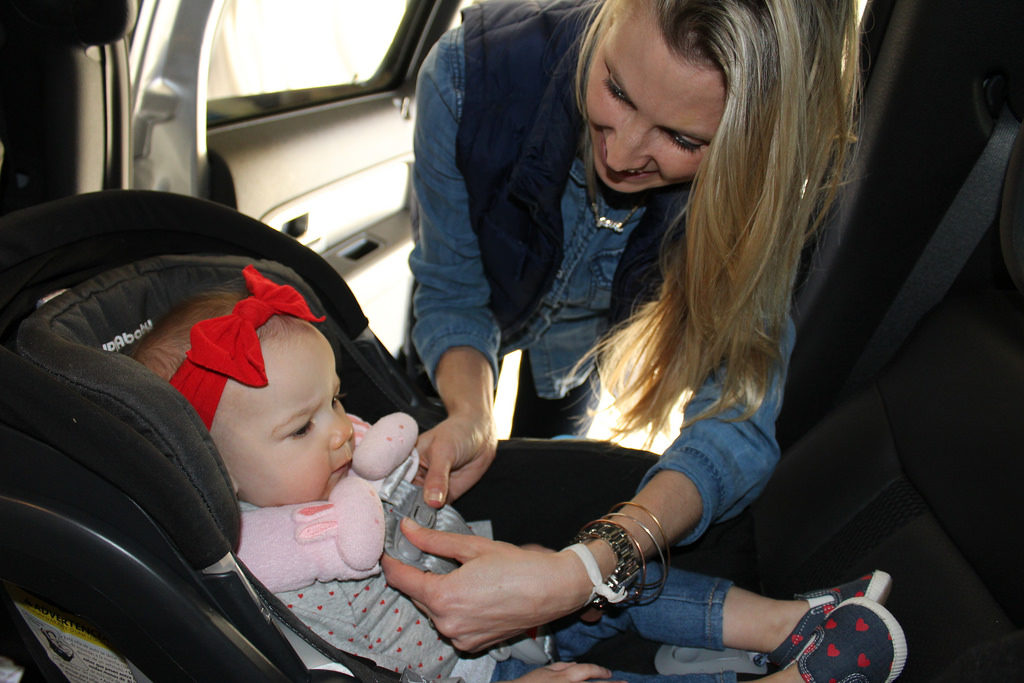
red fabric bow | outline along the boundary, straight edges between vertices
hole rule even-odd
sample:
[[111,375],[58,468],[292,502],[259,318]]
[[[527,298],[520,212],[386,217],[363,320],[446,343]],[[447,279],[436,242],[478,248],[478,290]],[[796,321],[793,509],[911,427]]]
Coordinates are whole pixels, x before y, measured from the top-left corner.
[[267,384],[264,361],[256,330],[274,315],[287,315],[311,322],[321,322],[326,318],[314,316],[303,297],[291,286],[275,284],[261,274],[250,264],[243,270],[246,286],[251,295],[237,303],[230,314],[196,323],[190,330],[191,347],[184,361],[170,381],[189,401],[197,411],[209,430],[211,426],[228,377],[248,386],[261,387]]

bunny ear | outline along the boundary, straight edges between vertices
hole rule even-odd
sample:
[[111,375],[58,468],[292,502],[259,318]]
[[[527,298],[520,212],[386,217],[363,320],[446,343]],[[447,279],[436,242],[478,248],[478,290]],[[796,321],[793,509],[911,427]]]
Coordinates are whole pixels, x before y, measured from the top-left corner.
[[257,329],[275,315],[286,315],[312,322],[319,322],[325,319],[314,315],[301,295],[292,287],[274,283],[263,276],[251,264],[242,271],[247,287],[251,295],[237,303],[230,314],[196,323],[190,331],[191,346],[184,361],[171,379],[171,384],[177,388],[196,409],[206,426],[210,428],[228,377],[253,388],[266,386],[267,380]]

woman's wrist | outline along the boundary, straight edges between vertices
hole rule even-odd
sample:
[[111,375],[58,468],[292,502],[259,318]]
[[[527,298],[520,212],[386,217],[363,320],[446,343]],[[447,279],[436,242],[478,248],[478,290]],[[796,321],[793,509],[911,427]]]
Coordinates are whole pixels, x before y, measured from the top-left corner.
[[450,417],[456,416],[463,419],[478,421],[493,419],[494,378],[489,362],[480,351],[472,347],[453,347],[443,354],[437,366],[436,377],[438,392]]
[[631,500],[615,505],[606,515],[583,526],[566,550],[576,555],[591,585],[588,603],[601,607],[627,600],[636,601],[651,599],[661,593],[666,574],[662,571],[662,578],[654,583],[647,583],[647,554],[654,552],[663,566],[668,566],[670,558],[669,539],[656,514],[642,504]]
[[[582,557],[572,550],[570,545],[557,553],[566,564],[567,570],[560,575],[566,578],[560,586],[566,595],[571,601],[570,611],[574,612],[592,603],[594,592],[594,586],[593,579]],[[593,557],[597,570],[603,578],[614,569],[615,562],[613,553],[607,545],[599,542],[592,542],[585,544]]]

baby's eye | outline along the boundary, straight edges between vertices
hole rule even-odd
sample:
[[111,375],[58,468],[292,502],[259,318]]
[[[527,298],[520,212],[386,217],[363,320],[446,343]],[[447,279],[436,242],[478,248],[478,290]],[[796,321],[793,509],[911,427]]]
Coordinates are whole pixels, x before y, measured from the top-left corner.
[[313,426],[312,421],[307,421],[304,425],[294,432],[292,434],[293,437],[302,437],[309,433]]
[[332,399],[332,408],[335,409],[343,408],[342,401],[344,397],[344,393],[337,393]]

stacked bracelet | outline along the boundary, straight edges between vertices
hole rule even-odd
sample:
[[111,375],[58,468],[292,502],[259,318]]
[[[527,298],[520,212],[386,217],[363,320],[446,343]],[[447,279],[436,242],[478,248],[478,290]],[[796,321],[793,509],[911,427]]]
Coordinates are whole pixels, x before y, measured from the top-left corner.
[[[584,526],[567,549],[573,551],[582,561],[593,587],[589,602],[598,607],[620,602],[627,599],[638,600],[648,591],[653,589],[653,595],[645,596],[651,600],[659,595],[667,579],[667,571],[662,572],[661,580],[655,584],[646,584],[646,560],[640,544],[616,518],[628,519],[648,536],[658,553],[662,565],[667,568],[670,558],[669,541],[658,518],[644,506],[629,501],[615,505],[606,517],[596,520]],[[607,578],[603,577],[592,552],[584,543],[590,540],[602,540],[610,546],[616,558],[615,568]],[[634,507],[644,511],[657,528],[661,539],[661,544],[646,523],[622,511],[625,507]]]
[[[627,501],[613,506],[612,511],[607,517],[621,516],[629,519],[643,530],[651,540],[658,553],[662,567],[667,569],[671,561],[671,547],[667,536],[657,516],[646,507],[638,503]],[[667,571],[663,571],[659,582],[655,584],[648,584],[642,581],[639,591],[645,600],[652,600],[660,594],[667,580]],[[656,526],[662,541],[661,545],[648,527],[635,517],[621,512],[627,507],[635,507],[644,512]],[[653,590],[653,595],[643,595],[648,590]]]

